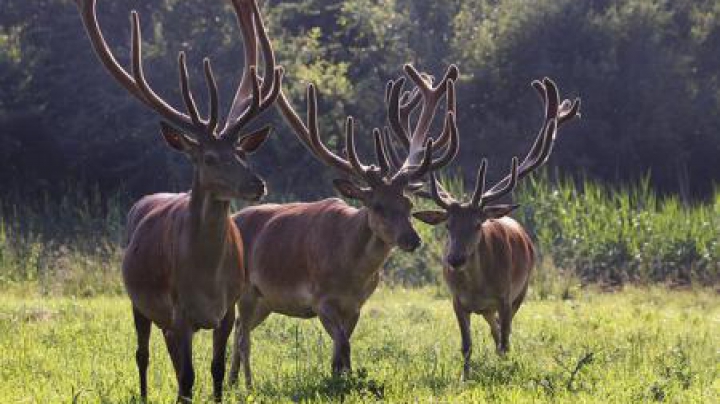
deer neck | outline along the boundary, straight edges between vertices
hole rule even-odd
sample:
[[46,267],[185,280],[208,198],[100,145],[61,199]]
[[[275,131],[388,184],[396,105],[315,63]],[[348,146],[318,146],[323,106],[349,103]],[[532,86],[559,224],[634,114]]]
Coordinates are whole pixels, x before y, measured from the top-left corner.
[[221,200],[201,184],[196,173],[190,197],[190,242],[195,247],[194,251],[198,251],[208,263],[216,262],[222,255],[228,235],[230,208],[230,202],[226,200]]
[[367,208],[363,207],[358,210],[353,218],[352,228],[354,237],[353,243],[355,247],[354,255],[367,264],[369,269],[379,270],[382,264],[388,256],[393,246],[383,240],[380,236],[375,233],[370,224],[369,212]]

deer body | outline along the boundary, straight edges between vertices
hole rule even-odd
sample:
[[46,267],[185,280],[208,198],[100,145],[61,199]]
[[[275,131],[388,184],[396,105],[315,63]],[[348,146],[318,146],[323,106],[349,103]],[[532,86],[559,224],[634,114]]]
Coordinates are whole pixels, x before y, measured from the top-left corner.
[[[330,301],[341,311],[356,314],[378,285],[380,270],[392,247],[375,235],[369,226],[367,210],[354,208],[335,198],[311,203],[299,203],[283,205],[265,205],[247,208],[233,217],[242,235],[247,235],[246,246],[248,250],[247,263],[249,282],[259,292],[258,303],[266,310],[296,317],[306,318],[318,316],[322,303]],[[285,245],[282,255],[277,253],[276,245]],[[327,245],[332,245],[332,254],[327,253]],[[301,233],[290,229],[305,229]]]
[[444,265],[443,275],[458,305],[465,311],[479,314],[498,311],[504,305],[510,304],[517,310],[524,297],[534,263],[534,248],[530,238],[520,224],[510,217],[504,217],[499,219],[486,221],[478,231],[478,241],[462,270],[457,270],[449,265]]
[[128,244],[123,263],[123,276],[127,292],[136,308],[144,315],[164,330],[171,329],[175,320],[181,317],[192,330],[218,328],[226,314],[238,299],[244,284],[243,252],[241,236],[229,216],[228,202],[207,200],[196,201],[191,194],[154,194],[143,198],[133,206],[128,216]]

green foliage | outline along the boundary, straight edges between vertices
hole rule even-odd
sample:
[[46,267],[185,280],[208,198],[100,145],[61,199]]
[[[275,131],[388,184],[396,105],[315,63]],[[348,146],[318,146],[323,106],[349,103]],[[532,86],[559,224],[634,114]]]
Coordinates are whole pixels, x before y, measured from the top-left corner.
[[[456,168],[475,167],[480,156],[491,156],[493,171],[511,156],[523,152],[536,127],[539,111],[528,82],[546,75],[556,79],[565,94],[583,96],[583,120],[564,129],[552,162],[567,172],[580,171],[607,182],[631,182],[652,170],[652,188],[679,193],[684,201],[710,195],[718,178],[714,163],[720,152],[720,86],[717,50],[720,45],[720,9],[715,1],[624,0],[602,1],[542,0],[481,0],[430,2],[403,0],[304,0],[291,2],[268,0],[261,2],[279,62],[287,68],[285,87],[297,110],[304,110],[306,84],[312,81],[320,88],[321,132],[330,145],[339,148],[344,116],[353,115],[358,121],[358,133],[369,134],[372,128],[385,124],[383,100],[386,79],[398,77],[403,63],[411,62],[437,76],[450,62],[459,64],[463,76],[458,88],[462,150]],[[62,179],[99,185],[103,194],[125,189],[134,197],[148,192],[184,189],[189,181],[188,162],[165,148],[157,133],[157,119],[109,78],[93,55],[72,0],[9,1],[0,17],[0,130],[1,186],[31,195],[47,192],[60,196]],[[181,105],[176,76],[176,52],[186,50],[194,87],[201,85],[201,58],[210,56],[220,81],[223,106],[229,104],[242,60],[238,31],[228,2],[183,1],[143,2],[122,0],[99,3],[100,19],[109,43],[126,66],[129,40],[128,12],[134,6],[142,15],[147,71],[151,83],[176,106]],[[323,167],[298,143],[276,113],[267,115],[279,131],[254,159],[277,193],[305,198],[329,195],[328,179],[337,174]],[[361,152],[371,151],[371,136],[360,141]],[[197,91],[200,105],[206,102],[203,91]]]
[[605,281],[613,283],[632,281],[648,282],[665,281],[686,283],[694,281],[703,282],[717,282],[720,275],[720,194],[716,194],[713,201],[704,205],[685,206],[675,197],[659,198],[651,188],[647,179],[635,187],[607,188],[587,179],[579,185],[568,179],[558,181],[553,185],[543,176],[527,179],[517,198],[524,206],[518,218],[537,239],[542,253],[548,256],[557,267],[574,274],[587,281]]
[[[249,392],[243,387],[227,388],[225,402],[386,402],[619,403],[659,401],[681,403],[710,403],[720,392],[717,341],[720,332],[718,295],[713,290],[671,291],[664,288],[630,289],[616,293],[599,293],[586,290],[570,301],[529,301],[521,308],[513,323],[512,350],[505,360],[496,355],[487,326],[480,316],[473,316],[472,335],[474,343],[471,378],[463,383],[460,379],[462,365],[459,334],[449,298],[437,296],[435,289],[405,290],[379,290],[366,306],[352,339],[354,374],[338,378],[329,377],[332,343],[318,320],[302,320],[273,315],[253,332],[253,363],[256,390]],[[21,298],[3,295],[0,300],[0,396],[7,402],[33,402],[124,403],[139,402],[135,359],[135,341],[129,301],[125,297],[73,298]],[[177,386],[160,332],[151,334],[149,381],[150,402],[173,401]],[[211,333],[199,332],[193,349],[196,369],[195,398],[198,403],[212,402],[212,384],[209,370]]]

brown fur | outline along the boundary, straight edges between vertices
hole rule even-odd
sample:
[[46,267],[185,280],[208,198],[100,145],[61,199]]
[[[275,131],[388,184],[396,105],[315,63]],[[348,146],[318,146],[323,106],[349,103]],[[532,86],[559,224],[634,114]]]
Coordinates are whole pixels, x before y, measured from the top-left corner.
[[471,353],[470,318],[471,313],[483,315],[490,329],[499,354],[505,354],[509,349],[509,341],[513,318],[523,301],[527,290],[531,272],[534,265],[534,249],[531,239],[519,223],[508,217],[486,220],[477,231],[476,242],[471,247],[465,264],[459,268],[454,268],[446,262],[443,273],[453,297],[453,305],[461,332],[464,361],[464,373],[467,377],[469,370],[469,361]]
[[349,340],[358,319],[361,308],[378,285],[381,269],[393,246],[377,236],[370,219],[372,214],[368,208],[355,209],[341,200],[333,198],[311,203],[295,203],[283,205],[265,205],[247,208],[233,217],[245,241],[250,288],[241,300],[237,325],[238,341],[230,380],[236,380],[241,360],[245,369],[246,383],[251,384],[249,361],[249,332],[273,312],[303,318],[319,316],[324,326],[335,342],[333,370],[345,370],[350,368]]

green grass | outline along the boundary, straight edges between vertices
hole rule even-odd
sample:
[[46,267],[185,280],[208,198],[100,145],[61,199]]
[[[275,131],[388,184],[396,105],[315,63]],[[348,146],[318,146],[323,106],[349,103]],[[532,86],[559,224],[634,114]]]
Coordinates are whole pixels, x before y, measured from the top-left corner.
[[[495,355],[485,323],[478,316],[473,316],[473,377],[468,381],[460,382],[459,335],[445,289],[427,288],[413,290],[384,288],[369,300],[352,341],[354,365],[360,371],[342,379],[328,378],[331,344],[317,320],[296,320],[274,314],[253,334],[256,389],[250,396],[243,387],[226,391],[226,402],[256,401],[261,402],[364,402],[382,399],[388,402],[549,402],[584,403],[641,402],[708,403],[720,397],[720,295],[709,289],[674,291],[663,288],[631,288],[611,294],[582,289],[571,300],[531,300],[521,309],[514,323],[513,350],[506,360]],[[27,297],[7,294],[0,298],[0,398],[7,403],[119,403],[136,402],[137,380],[134,359],[135,345],[128,300],[121,297],[97,297],[84,299]],[[176,384],[160,334],[153,329],[149,383],[151,402],[172,402]],[[195,357],[197,376],[195,392],[196,402],[210,402],[210,333],[201,331],[196,338]]]

